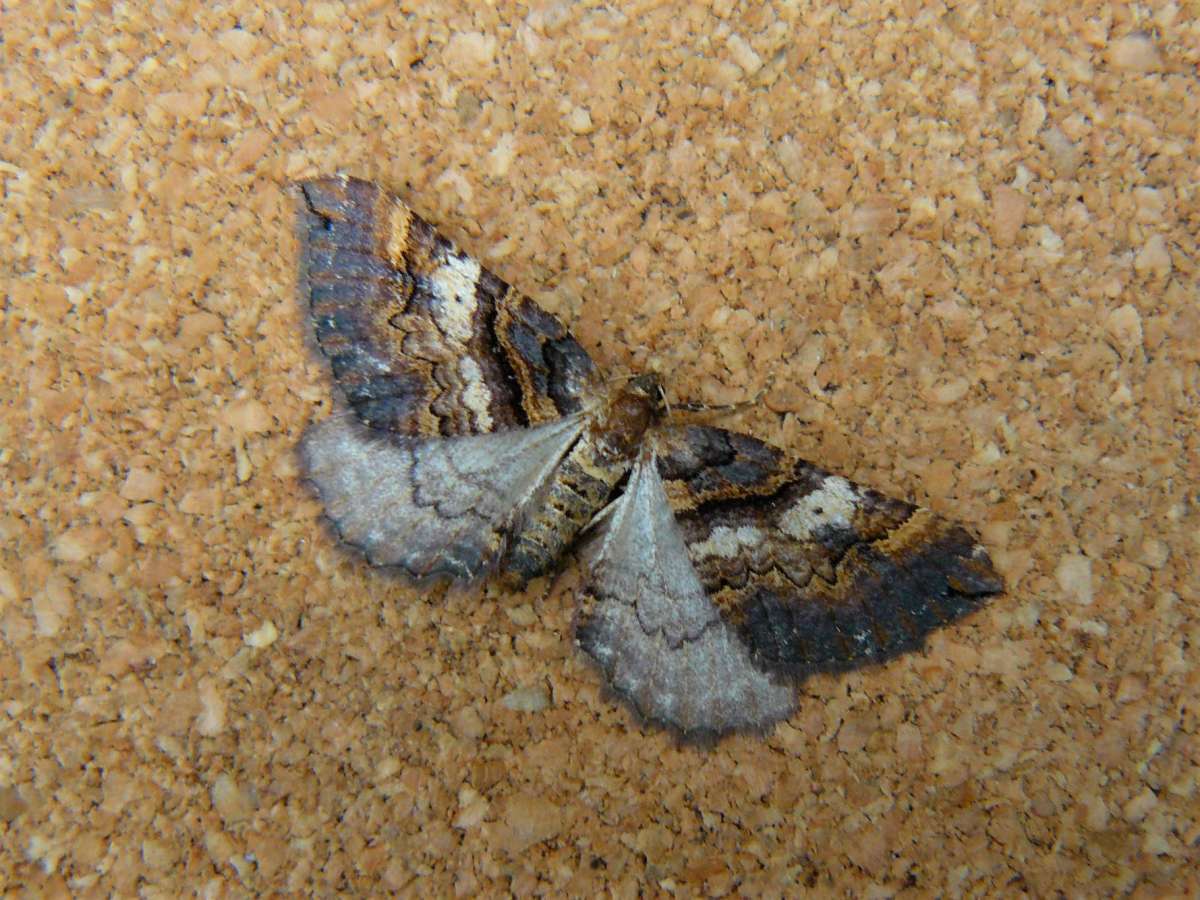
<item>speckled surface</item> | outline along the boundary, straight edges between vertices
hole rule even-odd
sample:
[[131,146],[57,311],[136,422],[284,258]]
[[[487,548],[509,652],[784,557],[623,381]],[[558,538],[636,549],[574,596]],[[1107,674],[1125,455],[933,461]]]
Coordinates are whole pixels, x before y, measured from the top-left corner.
[[[1197,644],[1200,334],[1197,288],[1200,19],[1189,4],[1013,3],[1006,9],[891,3],[741,5],[723,0],[709,5],[297,4],[10,4],[4,7],[0,112],[0,321],[7,356],[0,378],[0,884],[32,896],[242,896],[253,892],[614,895],[839,894],[1195,894],[1200,828]],[[798,715],[765,739],[740,736],[703,751],[635,726],[569,644],[574,569],[527,590],[415,591],[339,552],[297,475],[294,445],[308,420],[327,414],[331,390],[296,305],[290,180],[335,171],[383,180],[496,271],[560,314],[603,365],[668,372],[678,397],[722,403],[763,394],[763,403],[724,419],[871,486],[925,503],[979,530],[1011,587],[984,611],[888,667],[805,683]]]

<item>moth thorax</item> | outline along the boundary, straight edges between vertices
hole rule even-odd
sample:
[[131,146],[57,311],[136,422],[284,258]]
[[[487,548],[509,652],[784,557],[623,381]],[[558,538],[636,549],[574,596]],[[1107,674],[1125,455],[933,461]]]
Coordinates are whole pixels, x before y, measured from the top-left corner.
[[613,454],[630,458],[638,451],[646,431],[660,419],[664,412],[663,394],[657,375],[647,374],[632,378],[621,385],[611,394],[604,412],[596,425],[603,442]]

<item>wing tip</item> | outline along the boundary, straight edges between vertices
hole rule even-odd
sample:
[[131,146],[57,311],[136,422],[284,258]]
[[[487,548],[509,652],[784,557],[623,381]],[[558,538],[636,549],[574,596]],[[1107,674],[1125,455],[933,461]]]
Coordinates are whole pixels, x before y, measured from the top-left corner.
[[840,673],[885,663],[905,654],[924,650],[930,634],[977,611],[1006,586],[987,553],[962,527],[945,522],[939,534],[928,542],[906,548],[903,557],[861,548],[848,555],[852,574],[837,595],[824,591],[787,599],[767,590],[756,591],[742,608],[740,634],[759,666],[798,681],[817,673]]

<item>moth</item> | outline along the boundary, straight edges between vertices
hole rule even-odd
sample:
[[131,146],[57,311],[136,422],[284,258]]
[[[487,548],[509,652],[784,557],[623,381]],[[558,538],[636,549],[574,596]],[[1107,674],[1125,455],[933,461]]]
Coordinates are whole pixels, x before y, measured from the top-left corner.
[[396,568],[409,578],[470,582],[497,574],[515,586],[553,570],[576,545],[587,571],[576,599],[575,642],[594,660],[608,685],[645,719],[691,737],[764,729],[794,713],[798,682],[812,673],[844,671],[922,647],[929,631],[966,615],[1004,587],[983,547],[963,528],[923,508],[881,495],[745,434],[706,425],[672,422],[657,375],[608,379],[558,320],[461,251],[394,195],[370,182],[333,176],[299,183],[300,287],[321,350],[343,397],[342,410],[309,428],[301,442],[302,463],[342,541],[360,549],[371,564]]

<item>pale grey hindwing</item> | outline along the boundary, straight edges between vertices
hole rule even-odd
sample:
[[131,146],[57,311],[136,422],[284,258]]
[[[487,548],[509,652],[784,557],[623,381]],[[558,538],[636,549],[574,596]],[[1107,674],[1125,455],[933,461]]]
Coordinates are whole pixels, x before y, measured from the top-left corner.
[[303,438],[302,453],[307,475],[315,484],[342,539],[363,550],[372,564],[401,566],[414,578],[440,575],[470,580],[493,570],[522,511],[544,485],[582,429],[579,414],[534,428],[446,438],[409,437],[371,432],[344,413],[312,426]]
[[686,734],[721,734],[732,730],[764,727],[788,717],[795,708],[794,687],[778,682],[754,666],[743,644],[733,634],[705,593],[688,556],[680,528],[669,505],[654,458],[647,452],[634,468],[624,495],[617,501],[601,532],[588,543],[590,569],[581,592],[576,640],[601,666],[611,686],[648,719],[674,727]]

